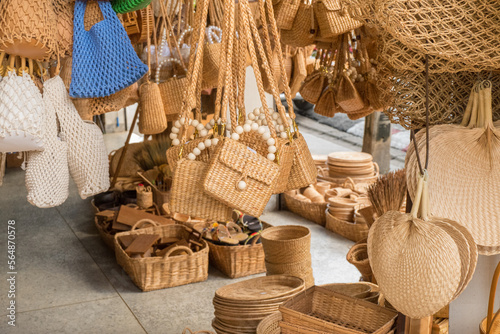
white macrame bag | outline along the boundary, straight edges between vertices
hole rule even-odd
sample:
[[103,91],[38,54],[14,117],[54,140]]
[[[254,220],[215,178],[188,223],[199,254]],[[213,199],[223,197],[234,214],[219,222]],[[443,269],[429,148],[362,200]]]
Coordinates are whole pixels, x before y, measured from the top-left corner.
[[[26,187],[28,191],[27,199],[32,204],[41,208],[48,208],[60,205],[67,199],[69,192],[68,145],[58,135],[58,128],[55,108],[51,97],[44,93],[43,99],[44,111],[44,134],[43,138],[45,149],[41,151],[28,152],[27,156],[26,179]],[[44,86],[49,84],[54,79],[49,79]]]
[[78,188],[79,193],[82,199],[107,191],[110,186],[108,157],[104,141],[103,135],[100,129],[95,123],[88,121],[83,121],[79,115],[70,98],[63,81],[60,76],[56,76],[46,82],[44,86],[44,96],[50,99],[55,108],[60,125],[62,134],[68,146],[68,160],[70,173]]
[[24,72],[18,77],[15,70],[9,69],[8,73],[0,82],[0,152],[10,152],[39,151],[44,149],[44,144],[43,140],[44,134],[44,107],[41,93],[32,80],[29,74]]

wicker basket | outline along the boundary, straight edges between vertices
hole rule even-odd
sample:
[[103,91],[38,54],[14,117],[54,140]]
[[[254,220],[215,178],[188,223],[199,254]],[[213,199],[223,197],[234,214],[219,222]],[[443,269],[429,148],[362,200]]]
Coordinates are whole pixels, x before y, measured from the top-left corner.
[[282,316],[280,312],[276,312],[263,319],[259,324],[257,328],[256,334],[281,334],[281,330],[279,326],[279,322],[282,320]]
[[108,248],[114,251],[115,244],[114,243],[114,235],[105,230],[105,227],[100,224],[97,218],[98,217],[94,217],[95,225],[101,238]]
[[284,322],[294,325],[304,327],[311,330],[317,330],[329,333],[368,333],[385,334],[390,331],[397,317],[397,313],[380,306],[335,292],[321,287],[315,286],[301,293],[284,303],[280,308]]
[[367,224],[361,224],[353,223],[341,220],[335,217],[326,210],[326,223],[325,228],[339,235],[352,241],[357,242],[363,239],[366,239],[368,235],[368,228]]
[[358,243],[351,247],[351,248],[347,254],[346,258],[348,262],[354,265],[359,271],[363,277],[364,281],[371,281],[373,274],[368,256],[367,245],[366,243]]
[[303,226],[289,225],[279,226],[265,230],[261,235],[262,242],[266,256],[266,261],[276,264],[294,263],[309,260],[311,260],[310,248],[311,236],[309,229]]
[[302,201],[292,196],[285,193],[284,196],[285,202],[288,209],[304,218],[322,226],[325,226],[326,222],[326,216],[325,212],[327,207],[327,203],[314,203]]
[[[208,241],[210,259],[210,263],[212,264],[228,277],[233,278],[243,277],[265,272],[266,271],[265,260],[265,255],[263,247],[261,243],[256,243],[260,238],[253,237],[252,244],[236,246],[230,246],[218,245]],[[272,226],[262,221],[264,230]]]
[[[143,291],[149,291],[183,285],[191,283],[204,281],[208,278],[209,250],[207,243],[203,241],[203,247],[200,251],[187,255],[181,255],[169,257],[131,258],[127,255],[121,246],[117,238],[115,236],[115,251],[118,263],[127,273],[135,284]],[[187,228],[181,225],[168,225],[166,226],[156,227],[127,232],[120,233],[121,236],[147,234],[157,234],[163,237],[174,237],[188,239],[189,235]]]

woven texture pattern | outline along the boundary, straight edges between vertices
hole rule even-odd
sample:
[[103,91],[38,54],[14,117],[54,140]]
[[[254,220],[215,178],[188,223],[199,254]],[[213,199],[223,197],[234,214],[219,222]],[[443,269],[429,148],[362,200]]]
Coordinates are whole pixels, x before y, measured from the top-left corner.
[[171,192],[171,201],[170,203],[171,211],[174,212],[188,215],[192,217],[211,219],[218,221],[226,221],[232,218],[232,209],[212,197],[205,194],[200,187],[207,172],[208,164],[201,161],[193,161],[186,159],[182,159],[177,162],[177,166],[175,170]]
[[381,290],[388,301],[399,311],[413,318],[421,318],[433,314],[449,303],[454,297],[460,283],[461,273],[460,253],[457,245],[451,236],[441,228],[430,221],[424,221],[399,212],[390,211],[377,219],[370,229],[368,240],[368,253],[373,271]]
[[[206,242],[202,241],[203,245],[200,251],[187,255],[181,255],[169,257],[131,258],[125,253],[118,240],[115,236],[115,251],[118,263],[127,273],[135,284],[143,291],[148,291],[178,286],[196,282],[205,281],[208,277],[209,251]],[[146,234],[156,234],[163,238],[175,238],[188,240],[190,234],[185,227],[181,225],[166,225],[168,226],[155,227],[120,233],[119,236],[137,235]]]
[[113,10],[118,13],[126,13],[139,10],[147,7],[152,1],[153,0],[111,0]]
[[322,226],[325,226],[326,222],[326,215],[327,203],[317,203],[302,201],[286,193],[284,195],[285,202],[288,210],[295,213],[304,218]]
[[[313,4],[301,2],[291,28],[287,30],[283,29],[281,31],[281,40],[284,44],[296,47],[304,47],[313,44],[316,36],[314,15],[313,10]],[[284,4],[283,0],[275,7],[275,12],[280,12],[280,6]]]
[[357,242],[364,239],[368,237],[368,228],[367,224],[360,224],[344,221],[339,219],[332,215],[328,212],[326,212],[326,221],[325,228],[348,239],[352,241]]
[[[500,203],[500,197],[497,189],[494,185],[500,181],[500,174],[495,167],[500,159],[500,150],[499,133],[496,128],[488,129],[478,128],[470,129],[457,125],[441,125],[430,128],[430,144],[432,148],[432,159],[430,159],[428,169],[430,177],[428,182],[429,186],[431,209],[432,214],[455,220],[467,228],[473,236],[481,254],[489,255],[500,253],[500,231],[497,223],[500,218],[496,209]],[[416,188],[418,170],[414,148],[410,144],[406,159],[408,191],[413,195]],[[426,153],[424,131],[417,133],[417,141],[421,155]],[[487,137],[491,137],[491,143],[489,146]]]
[[276,312],[263,319],[259,324],[256,331],[257,334],[281,334],[281,331],[279,327],[279,323],[282,319],[281,313],[280,312]]
[[299,133],[297,138],[295,138],[292,144],[295,153],[292,167],[288,179],[288,183],[286,189],[289,190],[310,186],[309,185],[316,183],[317,170],[309,149],[303,136]]
[[22,76],[16,76],[15,71],[11,71],[0,82],[0,152],[17,152],[43,149],[44,144],[43,139],[45,138],[44,133],[45,126],[44,119],[43,101],[40,92],[33,82],[29,74],[23,72]]
[[286,302],[279,308],[284,322],[289,324],[298,326],[327,333],[377,333],[384,334],[389,332],[397,317],[397,313],[381,306],[320,287],[315,286],[299,294]]
[[159,84],[159,87],[163,104],[164,110],[168,121],[173,121],[177,118],[181,110],[184,98],[184,92],[187,86],[187,77],[179,78],[175,77],[169,79],[166,81]]
[[51,97],[47,95],[43,96],[44,114],[44,151],[40,152],[28,152],[27,158],[26,177],[25,175],[26,188],[28,192],[27,199],[31,204],[41,208],[48,208],[60,205],[67,199],[69,192],[68,146],[66,142],[61,140],[58,136],[58,130],[55,106]]
[[46,0],[35,0],[31,1],[15,0],[2,0],[0,3],[0,36],[0,51],[4,51],[8,53],[38,60],[46,60],[56,52],[56,45],[57,31],[56,24],[57,20],[52,1]]
[[83,121],[71,101],[61,78],[57,76],[45,82],[44,89],[44,96],[51,100],[55,108],[60,123],[61,131],[68,146],[68,160],[70,173],[77,186],[79,194],[82,199],[96,195],[107,190],[110,186],[109,177],[109,167],[106,149],[102,132],[95,123]]
[[70,89],[70,96],[80,98],[91,98],[108,96],[129,86],[141,78],[148,70],[147,66],[141,62],[136,54],[122,25],[112,8],[110,3],[105,1],[98,1],[99,6],[104,17],[104,20],[96,24],[88,31],[84,29],[84,17],[87,1],[77,0],[75,4],[73,61],[72,78]]
[[146,82],[140,86],[140,102],[139,125],[139,131],[144,134],[157,134],[163,132],[167,127],[167,119],[165,113],[160,90],[157,84],[152,82]]
[[[203,185],[206,193],[222,202],[235,208],[236,209],[252,216],[259,217],[262,213],[270,198],[275,188],[279,173],[279,167],[276,163],[257,153],[257,154],[250,151],[247,146],[231,139],[225,139],[220,148],[216,150],[215,154],[211,161]],[[242,180],[246,182],[246,188],[242,190],[238,188],[237,183]]]
[[320,31],[321,38],[326,38],[336,36],[353,30],[362,26],[362,22],[351,18],[348,12],[342,5],[340,0],[320,0],[314,2],[314,12]]
[[55,14],[57,18],[57,41],[58,49],[60,57],[68,56],[72,56],[73,40],[73,32],[74,10],[75,0],[52,0],[53,5]]

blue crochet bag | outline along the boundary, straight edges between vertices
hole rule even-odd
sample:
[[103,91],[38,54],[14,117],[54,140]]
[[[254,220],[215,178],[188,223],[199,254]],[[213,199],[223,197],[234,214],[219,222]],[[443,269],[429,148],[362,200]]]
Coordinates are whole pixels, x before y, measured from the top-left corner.
[[87,32],[84,27],[84,16],[87,5],[87,0],[77,0],[75,4],[74,21],[74,37],[72,73],[70,92],[71,97],[78,98],[93,98],[109,96],[129,86],[137,81],[148,71],[148,67],[139,59],[132,46],[125,30],[113,9],[110,1],[97,1],[104,19],[93,26]]

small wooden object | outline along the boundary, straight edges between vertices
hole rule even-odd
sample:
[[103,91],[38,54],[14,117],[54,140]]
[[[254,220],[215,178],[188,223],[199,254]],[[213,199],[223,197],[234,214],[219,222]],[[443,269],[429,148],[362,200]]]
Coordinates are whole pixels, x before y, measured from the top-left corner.
[[126,253],[130,256],[130,255],[139,254],[144,254],[152,247],[154,243],[160,239],[160,236],[156,234],[141,234],[136,237],[133,241],[125,250]]
[[125,249],[129,247],[135,239],[135,236],[131,235],[127,235],[118,237],[118,238],[123,248]]
[[[128,226],[129,231],[135,223],[142,219],[149,219],[163,225],[175,224],[175,222],[169,219],[159,216],[155,215],[139,210],[126,206],[121,206],[116,219],[116,223]],[[112,227],[115,228],[115,222]]]

